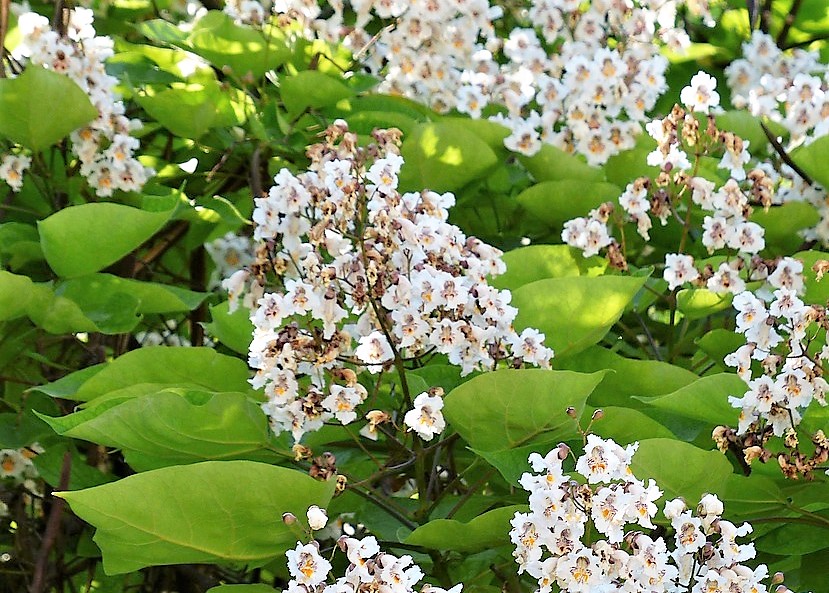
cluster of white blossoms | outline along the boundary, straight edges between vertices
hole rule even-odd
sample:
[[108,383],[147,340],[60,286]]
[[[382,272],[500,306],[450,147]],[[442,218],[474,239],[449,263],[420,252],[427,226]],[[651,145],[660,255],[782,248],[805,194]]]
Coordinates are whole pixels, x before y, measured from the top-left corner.
[[4,479],[9,479],[13,480],[17,483],[23,483],[38,477],[39,474],[32,461],[38,454],[43,452],[44,450],[39,444],[35,443],[27,447],[19,448],[8,448],[0,449],[0,482]]
[[[742,48],[744,58],[735,60],[725,69],[734,107],[747,109],[754,115],[768,118],[780,125],[789,133],[785,149],[790,150],[802,144],[808,144],[829,133],[829,67],[821,62],[818,53],[798,48],[783,52],[768,34],[756,30]],[[777,189],[774,202],[805,201],[815,206],[821,216],[820,223],[804,232],[804,238],[829,244],[829,208],[825,189],[816,183],[805,180],[787,165],[781,162],[776,171],[770,167],[766,171],[773,176]]]
[[8,154],[0,158],[0,179],[10,186],[12,191],[17,192],[22,188],[23,182],[23,175],[31,164],[31,157],[24,154]]
[[239,235],[233,232],[228,232],[223,236],[206,243],[205,248],[215,265],[215,271],[211,278],[211,283],[218,283],[223,279],[229,277],[238,270],[248,267],[254,263],[254,250],[253,243],[250,237]]
[[[709,112],[720,104],[715,79],[700,71],[680,93],[686,109],[676,106],[668,116],[651,122],[645,127],[658,146],[647,158],[648,165],[660,167],[660,173],[655,180],[643,176],[628,184],[618,201],[623,213],[621,224],[634,223],[638,234],[647,242],[655,216],[664,227],[672,216],[689,225],[688,208],[699,208],[704,216],[699,240],[711,255],[725,249],[731,257],[715,269],[697,270],[693,256],[682,253],[666,254],[663,276],[671,290],[689,283],[698,283],[717,293],[739,293],[745,288],[740,272],[748,261],[765,247],[764,228],[748,219],[754,205],[771,206],[774,187],[764,169],[754,168],[747,172],[745,166],[749,163],[748,142],[731,133],[718,130]],[[587,215],[566,222],[561,236],[564,242],[583,251],[585,256],[595,255],[605,248],[612,263],[620,258],[624,269],[624,254],[607,227],[616,205],[608,202]],[[728,171],[729,179],[720,185],[709,179],[695,174],[697,167],[689,158],[684,147],[693,147],[699,156],[721,154],[717,167]],[[707,126],[703,127],[694,112],[708,115]],[[681,242],[690,234],[687,230]]]
[[[690,43],[683,29],[676,27],[677,10],[685,0],[650,0],[577,2],[572,0],[531,0],[526,7],[514,8],[516,19],[526,25],[507,32],[496,32],[496,24],[503,15],[503,8],[486,0],[421,0],[406,2],[399,0],[362,0],[348,3],[356,15],[354,25],[344,26],[345,2],[331,2],[325,11],[313,0],[277,0],[270,8],[279,18],[298,22],[307,36],[345,43],[368,71],[380,78],[379,91],[406,96],[443,113],[454,109],[478,119],[489,105],[494,120],[507,126],[511,132],[504,145],[527,156],[536,153],[545,142],[586,156],[590,164],[603,164],[611,155],[632,147],[646,116],[667,87],[664,75],[669,62],[658,52],[660,43],[678,50]],[[268,9],[254,0],[236,0],[226,3],[225,10],[240,22],[261,23]],[[706,2],[693,2],[692,8],[711,22]]]
[[[829,348],[825,347],[813,358],[808,349],[824,319],[823,311],[805,304],[799,297],[804,291],[803,266],[801,261],[785,256],[766,279],[768,288],[755,292],[743,292],[734,297],[733,306],[738,312],[736,320],[736,332],[745,336],[746,343],[725,358],[725,364],[735,368],[738,375],[749,387],[742,397],[729,397],[730,403],[741,410],[737,432],[742,435],[751,432],[762,433],[768,428],[775,436],[783,436],[789,431],[793,431],[802,419],[802,412],[815,400],[826,406],[825,394],[829,391],[829,383],[822,377],[821,361],[829,360]],[[752,361],[759,361],[763,373],[755,377],[752,371]]]
[[[70,10],[65,35],[52,30],[48,18],[33,12],[22,13],[18,19],[20,42],[13,52],[14,57],[31,68],[42,67],[65,75],[75,82],[88,96],[98,115],[91,123],[71,133],[72,151],[80,162],[80,171],[99,196],[110,196],[115,190],[138,191],[153,173],[135,158],[134,153],[140,142],[129,134],[141,127],[140,121],[125,117],[125,106],[113,90],[118,80],[105,72],[105,61],[113,55],[113,42],[109,37],[97,36],[93,24],[93,13],[91,9],[75,8]],[[9,165],[12,179],[20,183],[20,175],[30,163],[19,155],[15,165]],[[15,188],[5,168],[9,157],[5,157],[0,172],[3,179]]]
[[[284,593],[356,593],[360,591],[380,591],[388,593],[414,593],[416,584],[423,579],[424,573],[409,555],[398,556],[382,551],[375,537],[367,536],[360,539],[343,536],[337,542],[341,551],[345,553],[349,563],[341,577],[333,579],[331,562],[320,554],[319,545],[316,541],[305,544],[298,542],[295,548],[286,553],[288,570],[291,578]],[[462,584],[455,585],[449,591],[427,584],[420,588],[420,593],[461,593]]]
[[[276,433],[289,429],[297,440],[332,418],[346,425],[357,419],[356,407],[369,395],[354,371],[364,368],[374,375],[394,366],[399,374],[407,361],[431,354],[442,354],[464,374],[495,368],[500,362],[517,367],[527,364],[548,367],[553,351],[543,345],[544,335],[527,328],[519,335],[512,326],[518,310],[509,305],[511,294],[488,285],[487,278],[505,271],[500,251],[448,224],[448,209],[455,203],[453,194],[428,191],[398,193],[398,172],[403,164],[398,148],[400,133],[396,130],[374,131],[375,143],[363,149],[341,120],[326,129],[324,142],[309,147],[310,169],[297,175],[283,168],[266,197],[256,198],[254,240],[258,242],[255,263],[224,281],[233,307],[244,293],[255,329],[249,352],[249,364],[256,370],[252,385],[264,389],[268,400],[263,406]],[[407,415],[406,425],[428,439],[444,427],[435,393],[420,395],[415,403],[418,417]]]
[[[584,454],[576,460],[575,471],[584,478],[577,481],[564,474],[562,462],[570,456],[570,448],[563,444],[543,457],[535,452],[528,458],[535,473],[524,473],[519,483],[529,492],[530,512],[514,514],[510,535],[520,574],[525,572],[538,579],[538,593],[550,593],[554,586],[566,593],[597,593],[615,591],[670,593],[729,591],[766,592],[767,568],[764,564],[753,570],[741,563],[755,557],[754,545],[737,543],[737,539],[752,532],[749,524],[738,526],[722,518],[723,505],[714,494],[704,495],[695,513],[687,509],[683,500],[677,499],[665,503],[664,513],[674,531],[674,538],[653,537],[642,531],[656,528],[652,522],[657,512],[656,502],[663,494],[652,479],[646,484],[633,476],[629,466],[638,443],[622,447],[612,441],[588,434]],[[591,535],[594,531],[604,537],[597,539]]]

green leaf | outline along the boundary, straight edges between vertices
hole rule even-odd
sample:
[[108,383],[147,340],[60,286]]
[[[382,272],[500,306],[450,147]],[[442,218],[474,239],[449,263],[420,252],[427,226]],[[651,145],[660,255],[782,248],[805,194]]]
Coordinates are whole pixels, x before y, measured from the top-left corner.
[[280,556],[295,545],[299,535],[282,521],[283,513],[290,512],[302,518],[309,505],[327,506],[333,492],[334,482],[319,482],[298,471],[250,461],[210,461],[190,465],[169,467],[133,475],[114,483],[85,490],[55,494],[67,500],[74,513],[97,529],[94,540],[102,550],[106,574],[121,574],[149,566],[183,563],[230,563],[238,565],[260,566]]
[[497,164],[498,159],[490,147],[476,135],[468,130],[459,121],[419,124],[404,141],[401,147],[401,153],[406,163],[400,172],[400,187],[402,191],[419,191],[427,188],[438,192],[455,191],[475,179],[485,177],[489,170]]
[[153,384],[202,388],[212,391],[243,391],[247,388],[248,369],[246,363],[240,359],[220,354],[209,348],[155,346],[137,349],[125,354],[98,371],[82,384],[75,393],[64,396],[77,401],[89,401],[109,392],[139,384]]
[[210,335],[216,338],[223,344],[232,350],[246,356],[248,353],[253,331],[253,325],[250,319],[250,311],[244,307],[240,307],[233,314],[229,313],[228,301],[210,307],[211,319],[205,326]]
[[663,500],[670,500],[677,497],[683,497],[689,506],[694,507],[704,493],[717,493],[732,472],[732,466],[722,453],[715,451],[705,451],[682,441],[658,438],[640,441],[639,447],[632,460],[631,467],[635,476],[641,480],[654,479],[664,492]]
[[585,258],[580,251],[565,245],[531,245],[506,252],[502,258],[507,268],[505,273],[492,279],[490,284],[500,289],[506,289],[514,290],[526,284],[543,279],[585,275],[590,276],[602,275],[607,265],[606,260],[597,256]]
[[790,202],[779,206],[775,206],[766,211],[757,208],[750,216],[750,220],[762,226],[765,230],[766,249],[784,255],[795,252],[804,240],[798,235],[799,231],[816,225],[821,218],[816,209],[813,205],[803,202]]
[[523,164],[536,180],[540,182],[565,180],[602,181],[604,178],[602,169],[592,167],[576,156],[565,152],[560,149],[549,144],[543,144],[541,150],[533,156],[529,157],[519,155],[518,159]]
[[286,61],[290,54],[285,38],[285,34],[276,26],[267,26],[260,31],[253,28],[234,24],[231,18],[220,11],[212,10],[196,22],[191,32],[185,33],[176,27],[160,20],[149,21],[138,25],[139,31],[151,39],[177,46],[197,54],[209,62],[220,71],[228,68],[238,79],[249,73],[255,78],[260,78],[266,72],[276,68]]
[[190,392],[180,389],[169,389],[123,401],[112,406],[107,405],[95,407],[62,417],[45,419],[59,434],[124,450],[127,462],[138,471],[208,460],[249,459],[251,455],[261,455],[269,440],[269,431],[265,414],[243,393],[210,393],[202,391]]
[[[604,438],[609,438],[621,443],[629,443],[639,439],[662,438],[677,438],[674,434],[660,422],[647,416],[639,410],[623,407],[610,407],[602,407],[604,414],[602,418],[593,424],[592,431]],[[587,408],[584,413],[582,419],[582,425],[586,427],[590,422],[593,408]]]
[[160,230],[171,216],[172,211],[150,212],[119,204],[99,202],[68,207],[37,223],[45,257],[52,269],[60,276],[68,278],[96,272],[114,263],[138,247]]
[[826,166],[827,155],[829,155],[829,136],[824,136],[819,138],[807,145],[803,145],[792,151],[790,155],[796,164],[801,168],[815,181],[825,188],[829,188],[829,171]]
[[0,321],[5,321],[26,315],[30,300],[32,298],[33,284],[31,280],[28,276],[14,274],[0,269]]
[[740,411],[728,404],[728,396],[740,397],[748,390],[746,385],[736,374],[722,373],[704,377],[672,393],[662,396],[645,400],[648,406],[676,413],[685,417],[701,421],[713,426],[724,424],[735,424]]
[[724,358],[745,343],[745,338],[741,335],[729,330],[718,328],[708,332],[695,342],[704,353],[721,368],[725,369],[726,367],[723,362]]
[[730,308],[733,297],[730,293],[722,294],[716,293],[704,288],[690,288],[681,290],[676,294],[677,304],[677,308],[686,318],[691,320],[706,317]]
[[612,276],[593,277],[568,277],[544,279],[520,287],[513,292],[512,305],[518,308],[519,312],[515,321],[516,331],[529,327],[535,327],[546,335],[546,344],[554,349],[557,356],[572,355],[600,341],[619,318],[645,282],[646,277]]
[[55,290],[55,294],[72,299],[86,310],[94,308],[99,303],[116,295],[122,294],[129,295],[137,301],[137,312],[143,314],[153,314],[185,312],[195,309],[207,295],[174,286],[151,282],[146,282],[99,273],[68,280],[58,285]]
[[657,147],[656,142],[647,134],[640,134],[637,138],[635,147],[631,149],[610,157],[604,167],[606,177],[609,182],[624,188],[627,184],[640,177],[656,178],[660,168],[647,165],[647,155]]
[[0,105],[4,106],[0,112],[0,135],[35,151],[43,150],[61,140],[71,132],[96,118],[98,114],[84,91],[68,77],[35,65],[29,65],[19,77],[0,79]]
[[466,523],[451,519],[435,519],[419,527],[406,537],[404,543],[421,546],[431,549],[455,551],[465,553],[470,553],[509,544],[510,521],[515,513],[526,510],[526,505],[515,505],[499,508],[486,512]]
[[185,88],[179,87],[167,89],[153,95],[138,95],[135,100],[156,120],[175,135],[186,138],[197,139],[206,133],[209,129],[217,127],[227,127],[240,123],[231,104],[231,98],[228,92],[223,92],[217,83],[210,82],[207,86],[190,85]]
[[284,76],[280,78],[280,94],[290,117],[295,116],[307,108],[320,108],[335,104],[342,99],[353,95],[353,91],[339,79],[316,70],[304,70],[293,76]]
[[517,196],[516,200],[537,220],[552,227],[558,231],[562,228],[565,222],[576,217],[586,216],[589,211],[606,202],[615,202],[622,193],[618,186],[604,182],[573,179],[547,181],[539,183],[530,187]]
[[[804,524],[792,522],[784,525],[759,538],[754,542],[758,551],[776,554],[783,554],[795,556],[807,554],[829,548],[829,541],[826,537],[827,526],[823,523],[819,524]],[[829,519],[825,512],[817,515],[825,521]]]
[[507,369],[482,374],[459,386],[446,396],[444,413],[451,426],[476,450],[494,451],[521,446],[539,438],[562,441],[577,435],[575,422],[565,412],[570,405],[580,413],[589,394],[602,379],[604,373],[584,374],[567,371],[552,371],[537,369]]
[[561,442],[561,438],[556,440],[540,440],[529,445],[494,451],[484,451],[476,449],[472,449],[474,453],[481,457],[498,470],[508,484],[515,486],[523,473],[532,471],[528,459],[530,454],[535,452],[544,456]]
[[595,372],[606,369],[614,372],[607,372],[602,381],[590,395],[588,402],[591,406],[600,407],[612,406],[645,407],[631,396],[655,396],[670,393],[693,382],[698,379],[697,375],[681,367],[656,360],[641,360],[629,359],[600,346],[593,346],[572,357],[554,359],[555,367],[584,373]]

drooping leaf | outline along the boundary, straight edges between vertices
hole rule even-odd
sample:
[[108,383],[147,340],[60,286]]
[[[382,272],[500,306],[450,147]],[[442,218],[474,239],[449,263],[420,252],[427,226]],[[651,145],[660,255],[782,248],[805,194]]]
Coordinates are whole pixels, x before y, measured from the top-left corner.
[[575,423],[564,411],[571,406],[580,412],[589,394],[602,379],[603,373],[584,374],[567,371],[552,371],[537,369],[513,370],[509,369],[486,373],[463,383],[446,396],[444,413],[451,426],[476,450],[494,451],[521,446],[536,440],[565,440],[577,434]]
[[[62,417],[46,419],[59,434],[105,445],[123,450],[128,463],[138,471],[173,465],[209,460],[242,459],[264,459],[263,453],[269,437],[266,417],[255,403],[242,393],[226,393],[190,392],[180,389],[168,389],[139,397],[123,400],[112,405],[98,406]],[[78,423],[78,415],[87,419]]]
[[647,404],[651,407],[672,412],[692,419],[701,421],[713,426],[723,424],[736,424],[739,410],[731,406],[728,401],[729,396],[741,397],[747,390],[746,384],[735,374],[727,373],[721,373],[700,378],[696,381],[672,393],[654,398],[646,399]]
[[248,369],[246,364],[240,359],[220,354],[209,348],[155,346],[137,349],[127,353],[98,370],[79,386],[74,393],[64,393],[63,397],[79,401],[89,401],[109,392],[139,384],[154,384],[166,386],[183,386],[206,389],[212,391],[245,391],[247,385]]
[[170,218],[172,211],[151,212],[119,204],[99,202],[68,207],[37,223],[44,254],[49,265],[58,275],[68,278],[96,272],[119,260],[154,235]]
[[122,294],[131,295],[137,302],[137,312],[144,314],[154,314],[184,312],[190,311],[198,306],[207,295],[175,286],[151,282],[144,282],[102,273],[97,273],[68,280],[56,286],[55,293],[73,300],[87,309],[93,308],[99,303],[115,295]]
[[518,308],[519,312],[514,325],[519,332],[528,327],[535,327],[546,335],[546,344],[554,349],[557,356],[572,355],[600,341],[621,315],[645,282],[646,277],[612,276],[586,277],[582,276],[543,279],[520,287],[513,292],[512,305]]
[[[69,77],[32,64],[18,77],[0,79],[0,105],[4,106],[0,112],[0,135],[35,151],[43,150],[56,143],[71,132],[96,118],[98,114],[84,91]],[[58,108],[44,108],[44,106],[61,106]]]
[[301,472],[251,461],[209,461],[190,465],[169,467],[137,474],[112,483],[84,490],[55,494],[67,500],[74,513],[96,528],[95,541],[102,550],[105,570],[109,574],[119,574],[155,565],[215,562],[252,566],[261,566],[294,546],[299,535],[281,520],[286,511],[302,518],[309,505],[326,506],[333,493],[334,482],[319,482]]
[[466,523],[451,519],[434,519],[416,529],[405,538],[404,543],[421,546],[432,549],[453,551],[469,553],[509,544],[510,521],[515,512],[527,510],[525,505],[514,505],[499,508],[486,512]]

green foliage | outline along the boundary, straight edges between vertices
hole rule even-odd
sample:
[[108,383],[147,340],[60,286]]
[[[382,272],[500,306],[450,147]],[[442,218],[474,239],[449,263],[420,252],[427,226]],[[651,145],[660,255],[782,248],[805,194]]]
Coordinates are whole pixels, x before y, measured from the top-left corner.
[[[62,139],[74,130],[88,123],[98,115],[86,94],[73,81],[58,73],[41,68],[27,68],[19,77],[11,79],[0,79],[0,104],[4,105],[0,113],[0,135],[35,151],[43,150]],[[60,109],[43,109],[44,105],[60,105]]]
[[440,550],[450,550],[465,553],[469,553],[509,544],[508,536],[510,521],[516,511],[524,511],[526,507],[519,505],[500,507],[487,512],[466,523],[450,519],[439,519],[433,520],[418,528],[405,538],[405,543]]
[[136,570],[146,566],[193,562],[220,562],[240,565],[261,566],[293,547],[297,534],[281,520],[283,513],[290,512],[302,517],[309,503],[325,507],[332,494],[333,484],[316,481],[294,470],[248,461],[208,461],[186,466],[173,466],[137,474],[114,483],[78,491],[60,493],[60,497],[67,500],[73,512],[96,528],[95,541],[103,551],[106,574],[118,574]]

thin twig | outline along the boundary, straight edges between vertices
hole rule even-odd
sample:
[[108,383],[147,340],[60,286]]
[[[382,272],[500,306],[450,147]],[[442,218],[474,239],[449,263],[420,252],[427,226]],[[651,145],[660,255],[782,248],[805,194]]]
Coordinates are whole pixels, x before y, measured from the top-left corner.
[[797,15],[802,3],[802,0],[793,0],[791,8],[784,21],[784,23],[776,39],[776,45],[781,48],[784,46],[789,32],[796,19]]
[[[46,589],[46,573],[48,565],[50,552],[56,541],[59,534],[63,511],[66,503],[63,499],[54,497],[52,501],[52,505],[49,513],[42,543],[37,555],[33,578],[30,588],[30,593],[43,593]],[[58,487],[59,492],[68,489],[71,467],[71,451],[65,451],[63,458]]]
[[769,141],[783,162],[786,164],[800,176],[807,185],[814,185],[814,182],[808,174],[804,171],[794,162],[768,127],[761,120],[760,125]]
[[133,269],[132,277],[137,276],[139,272],[163,256],[176,242],[182,238],[188,229],[189,223],[185,221],[179,221],[164,235],[162,236],[160,241],[151,248],[144,257],[137,260]]

